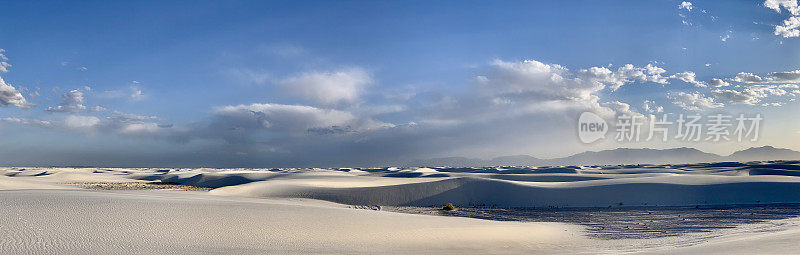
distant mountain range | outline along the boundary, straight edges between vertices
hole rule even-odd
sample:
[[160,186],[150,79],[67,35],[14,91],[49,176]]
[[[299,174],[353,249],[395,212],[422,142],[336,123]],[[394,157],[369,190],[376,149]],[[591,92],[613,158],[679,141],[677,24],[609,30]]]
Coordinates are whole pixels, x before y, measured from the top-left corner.
[[549,159],[541,159],[526,155],[504,156],[488,160],[460,157],[435,158],[415,161],[405,165],[410,166],[440,166],[463,167],[500,166],[542,166],[565,165],[607,165],[630,164],[665,164],[711,162],[736,161],[793,160],[800,159],[800,152],[788,149],[777,148],[770,146],[762,146],[738,151],[728,156],[723,156],[711,153],[707,153],[696,149],[683,147],[670,149],[639,149],[621,148],[610,150],[584,152],[561,158]]

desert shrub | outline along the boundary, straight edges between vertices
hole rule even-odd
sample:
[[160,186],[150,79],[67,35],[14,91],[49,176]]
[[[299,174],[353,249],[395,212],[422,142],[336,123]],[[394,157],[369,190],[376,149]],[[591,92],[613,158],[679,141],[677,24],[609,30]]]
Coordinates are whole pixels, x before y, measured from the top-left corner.
[[441,208],[446,211],[450,211],[455,210],[455,207],[452,203],[448,203]]

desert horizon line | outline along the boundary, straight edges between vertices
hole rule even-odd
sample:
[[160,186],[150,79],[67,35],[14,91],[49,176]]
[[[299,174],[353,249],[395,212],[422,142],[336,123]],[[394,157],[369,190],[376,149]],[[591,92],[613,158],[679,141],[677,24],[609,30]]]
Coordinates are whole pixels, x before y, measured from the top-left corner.
[[[189,166],[169,166],[154,164],[150,166],[134,165],[94,164],[58,164],[38,165],[34,164],[26,165],[4,165],[0,167],[65,168],[178,168],[195,169],[199,168],[222,169],[288,169],[295,168],[299,169],[318,168],[376,168],[399,167],[498,167],[507,166],[530,167],[545,167],[591,165],[632,165],[651,164],[655,165],[664,164],[699,163],[733,162],[738,161],[775,161],[800,159],[800,151],[768,145],[755,146],[735,151],[731,154],[725,155],[704,151],[697,148],[685,146],[661,149],[645,148],[619,147],[611,149],[595,150],[588,150],[561,157],[541,158],[526,154],[508,155],[494,157],[485,159],[461,156],[449,156],[425,158],[416,158],[383,164],[312,164],[303,166],[299,165],[291,166],[286,165],[280,166],[209,166],[205,165]],[[587,159],[569,159],[591,153],[598,153],[619,151],[650,152],[677,151],[683,149],[698,153],[698,155],[716,157],[706,161],[681,161],[677,160],[673,163],[667,163],[668,159],[660,159],[663,161],[653,161],[653,163],[640,163],[636,162],[626,163],[603,163],[605,159],[595,159],[598,163],[572,164],[556,164],[560,162],[567,163],[571,160],[589,160]],[[537,160],[541,163],[531,164],[488,164],[480,165],[458,164],[451,165],[443,164],[420,164],[420,162],[431,162],[439,160],[462,160],[481,161],[485,163],[507,160],[516,157],[527,157],[526,160]],[[752,155],[747,158],[736,158],[736,153],[750,151],[756,149],[770,149],[774,152],[797,154],[790,158],[771,158],[763,157],[763,159],[753,159]],[[643,160],[653,160],[647,158]]]

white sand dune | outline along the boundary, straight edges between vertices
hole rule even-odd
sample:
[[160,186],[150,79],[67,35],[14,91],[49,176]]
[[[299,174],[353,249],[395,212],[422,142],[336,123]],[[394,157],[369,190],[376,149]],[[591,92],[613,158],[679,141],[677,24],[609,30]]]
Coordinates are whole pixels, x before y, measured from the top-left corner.
[[343,187],[335,181],[324,177],[309,179],[277,179],[215,189],[211,194],[228,194],[263,197],[293,197],[318,199],[348,204],[383,205],[407,205],[422,206],[437,205],[449,202],[464,206],[475,204],[495,204],[499,206],[526,207],[544,207],[548,206],[569,207],[603,207],[611,205],[690,205],[800,202],[800,177],[718,177],[706,178],[702,176],[694,177],[682,176],[678,179],[671,176],[660,177],[633,178],[557,183],[520,182],[492,179],[459,177],[418,183],[409,183],[371,187],[367,187],[354,180],[348,181],[355,187]]
[[221,199],[201,194],[147,191],[136,193],[52,190],[0,191],[2,226],[0,233],[0,253],[7,254],[37,253],[64,254],[133,253],[137,254],[236,253],[385,253],[427,253],[433,251],[455,254],[468,251],[473,253],[546,252],[582,239],[576,226],[554,223],[496,222],[463,218],[425,216],[352,209],[305,201],[299,202],[273,200]]
[[[794,162],[756,163],[727,163],[662,166],[512,168],[265,169],[112,169],[86,168],[0,168],[0,254],[31,253],[93,254],[102,253],[227,253],[500,253],[671,253],[673,248],[682,253],[782,253],[799,247],[800,219],[786,220],[782,227],[767,230],[749,225],[736,228],[738,232],[724,231],[677,237],[640,240],[598,240],[585,237],[583,226],[556,223],[504,222],[462,218],[403,214],[350,208],[345,205],[404,205],[427,206],[451,203],[461,206],[476,204],[530,207],[580,207],[786,203],[800,203],[800,165]],[[80,189],[76,182],[146,182],[157,181],[213,188],[209,191],[101,191]],[[756,250],[749,245],[769,243],[771,248]]]

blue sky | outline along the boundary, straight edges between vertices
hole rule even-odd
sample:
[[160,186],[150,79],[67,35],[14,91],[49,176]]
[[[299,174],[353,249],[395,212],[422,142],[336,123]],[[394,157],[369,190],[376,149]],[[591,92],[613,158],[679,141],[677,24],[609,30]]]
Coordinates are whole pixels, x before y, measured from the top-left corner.
[[[9,66],[0,75],[4,80],[0,129],[5,135],[0,141],[0,160],[13,165],[197,166],[282,166],[387,164],[410,159],[443,156],[489,157],[522,154],[545,158],[563,156],[582,151],[621,147],[671,148],[684,145],[722,154],[751,146],[772,145],[800,150],[797,122],[787,117],[797,113],[798,79],[792,71],[800,69],[800,49],[796,31],[800,13],[796,1],[760,1],[379,1],[258,1],[46,2],[0,1],[0,48]],[[761,141],[745,143],[618,143],[580,144],[573,127],[580,111],[604,112],[610,118],[623,113],[760,113],[766,116]],[[553,82],[553,75],[581,81]],[[742,80],[757,75],[762,81]]]

